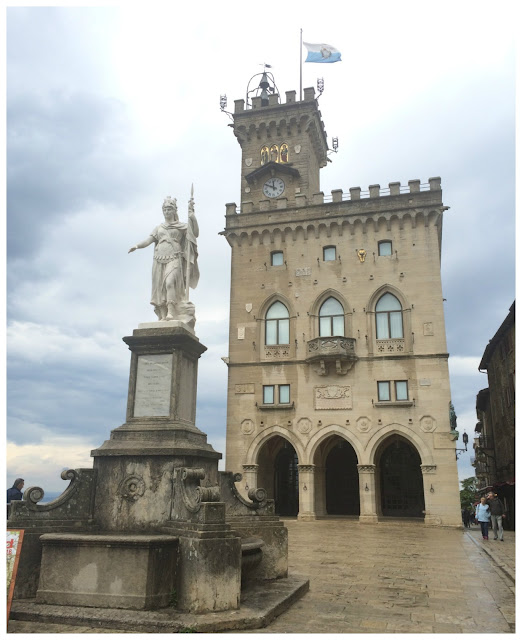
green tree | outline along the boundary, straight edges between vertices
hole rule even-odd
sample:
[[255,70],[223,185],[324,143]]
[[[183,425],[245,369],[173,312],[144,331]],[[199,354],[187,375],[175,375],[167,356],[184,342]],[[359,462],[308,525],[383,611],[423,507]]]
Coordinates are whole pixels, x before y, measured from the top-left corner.
[[470,508],[475,501],[475,497],[477,489],[477,480],[475,476],[464,479],[459,483],[463,486],[460,492],[460,496],[461,508]]

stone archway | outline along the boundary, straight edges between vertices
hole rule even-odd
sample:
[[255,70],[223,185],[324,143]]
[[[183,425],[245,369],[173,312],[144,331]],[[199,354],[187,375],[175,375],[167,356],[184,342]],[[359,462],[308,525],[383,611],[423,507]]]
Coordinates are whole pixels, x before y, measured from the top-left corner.
[[357,465],[357,456],[352,446],[345,440],[339,438],[326,457],[325,466],[326,509],[327,515],[360,515],[359,485],[359,475]]
[[378,505],[382,516],[397,517],[423,517],[425,509],[423,481],[420,456],[417,450],[407,439],[396,434],[386,439],[379,448],[377,469],[379,494]]
[[266,489],[269,497],[275,500],[275,513],[280,516],[297,516],[299,509],[299,488],[298,455],[291,443],[279,435],[274,435],[263,444],[258,454],[258,485]]

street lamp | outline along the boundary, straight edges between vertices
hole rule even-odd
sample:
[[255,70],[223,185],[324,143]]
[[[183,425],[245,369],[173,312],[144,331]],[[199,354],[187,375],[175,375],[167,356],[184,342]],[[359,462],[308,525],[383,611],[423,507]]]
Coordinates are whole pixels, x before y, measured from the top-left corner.
[[467,445],[469,440],[466,432],[464,432],[462,436],[463,443],[465,448],[464,449],[460,448],[456,448],[455,450],[456,454],[456,458],[458,461],[459,455],[464,452],[467,452]]

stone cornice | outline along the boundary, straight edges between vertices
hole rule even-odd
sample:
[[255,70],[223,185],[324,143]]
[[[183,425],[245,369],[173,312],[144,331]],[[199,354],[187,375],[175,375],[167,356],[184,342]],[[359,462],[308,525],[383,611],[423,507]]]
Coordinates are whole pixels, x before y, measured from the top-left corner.
[[[449,353],[436,353],[434,354],[413,354],[377,356],[366,356],[358,357],[358,361],[380,361],[412,359],[449,359]],[[286,366],[307,364],[307,361],[303,359],[295,359],[291,360],[268,360],[249,362],[228,362],[227,367],[234,367],[264,366],[271,367],[275,365],[286,365]]]

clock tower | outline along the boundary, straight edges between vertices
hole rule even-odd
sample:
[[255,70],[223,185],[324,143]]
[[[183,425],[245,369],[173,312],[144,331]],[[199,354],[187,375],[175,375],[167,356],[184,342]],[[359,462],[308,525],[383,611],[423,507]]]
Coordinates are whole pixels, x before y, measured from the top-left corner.
[[429,526],[461,526],[455,440],[458,435],[450,420],[450,389],[440,267],[443,211],[441,179],[411,180],[405,185],[391,181],[387,187],[336,189],[326,196],[320,189],[319,172],[327,164],[327,138],[313,87],[305,89],[302,101],[290,90],[283,101],[264,71],[257,96],[236,101],[231,126],[241,147],[241,203],[227,203],[224,235],[231,248],[231,276],[228,368],[226,469],[243,471],[236,488],[246,497],[254,488],[264,488],[275,502],[276,514],[307,520],[333,515],[358,516],[360,523],[373,524],[386,517],[417,518]]
[[[303,101],[296,101],[296,91],[286,91],[286,102],[279,104],[280,97],[275,93],[253,97],[250,105],[245,105],[245,100],[235,100],[233,129],[242,149],[241,170],[241,210],[247,212],[291,207],[308,202],[313,194],[319,192],[319,170],[326,165],[328,147],[324,127],[313,88],[305,88]],[[260,86],[268,86],[268,79],[265,71]]]

